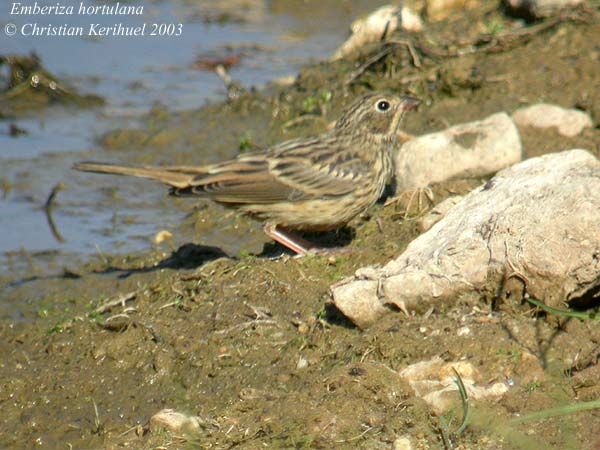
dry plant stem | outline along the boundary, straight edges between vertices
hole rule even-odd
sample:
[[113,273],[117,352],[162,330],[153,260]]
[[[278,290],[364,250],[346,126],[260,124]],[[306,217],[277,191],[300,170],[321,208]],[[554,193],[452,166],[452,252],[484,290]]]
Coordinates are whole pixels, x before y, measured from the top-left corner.
[[114,299],[108,301],[99,306],[94,312],[101,314],[111,311],[113,307],[121,305],[123,307],[125,307],[126,302],[130,301],[135,299],[137,295],[137,292],[133,291],[126,294],[121,295]]
[[130,317],[128,314],[124,313],[118,313],[120,314],[116,314],[107,318],[104,323],[106,324],[111,321],[113,321],[117,319],[130,319]]
[[92,402],[94,410],[95,417],[94,424],[95,422],[96,431],[99,431],[100,429],[101,422],[100,421],[98,408],[96,403],[94,399],[92,399]]
[[406,46],[411,56],[414,67],[419,68],[422,66],[420,58],[412,42],[408,40],[393,40],[384,42],[383,49],[371,57],[357,69],[348,75],[344,83],[346,85],[351,84],[365,72],[370,67],[381,60],[393,50],[395,45],[402,45]]
[[271,312],[267,309],[263,307],[258,307],[250,304],[244,301],[244,305],[248,307],[248,308],[252,310],[254,317],[252,317],[256,320],[267,320],[272,316]]
[[419,68],[422,66],[420,58],[415,48],[413,43],[409,40],[391,40],[386,43],[393,45],[405,45],[408,50],[412,59],[412,64],[413,62],[414,67]]
[[368,68],[382,59],[392,51],[392,47],[386,46],[382,50],[371,57],[357,69],[349,74],[349,75],[344,82],[345,85],[350,85],[365,72]]
[[334,442],[339,443],[343,443],[352,442],[360,439],[366,435],[368,433],[374,428],[373,426],[369,426],[367,429],[360,434],[356,436],[343,440],[337,440]]
[[162,310],[170,307],[179,304],[179,301],[173,301],[168,303],[167,303],[163,305],[158,309],[161,310]]
[[568,11],[558,16],[538,24],[513,31],[502,32],[495,35],[489,34],[482,35],[470,42],[459,42],[456,44],[463,47],[457,50],[451,51],[429,47],[421,44],[417,46],[418,50],[423,54],[430,57],[457,57],[480,52],[494,52],[506,50],[506,45],[517,43],[520,39],[529,38],[534,35],[552,28],[566,21],[583,22],[590,22],[596,20],[596,13],[586,8],[580,8],[574,10]]

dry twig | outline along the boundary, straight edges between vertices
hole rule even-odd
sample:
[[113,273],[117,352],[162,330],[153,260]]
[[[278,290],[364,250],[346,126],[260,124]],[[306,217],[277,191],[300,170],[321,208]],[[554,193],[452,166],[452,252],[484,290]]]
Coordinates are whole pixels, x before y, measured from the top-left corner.
[[99,314],[103,314],[103,313],[111,311],[113,307],[121,305],[124,309],[126,302],[133,300],[137,297],[137,291],[133,291],[126,294],[123,294],[116,298],[108,301],[96,308],[95,312]]

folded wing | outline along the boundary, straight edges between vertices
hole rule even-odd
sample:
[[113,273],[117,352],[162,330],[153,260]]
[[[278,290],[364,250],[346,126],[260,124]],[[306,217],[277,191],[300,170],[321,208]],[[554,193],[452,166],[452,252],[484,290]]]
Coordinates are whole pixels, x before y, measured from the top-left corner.
[[206,173],[196,176],[186,188],[173,190],[175,194],[192,194],[208,196],[219,202],[243,204],[263,204],[305,200],[319,198],[333,198],[350,194],[356,187],[357,178],[361,177],[364,171],[364,163],[355,155],[336,147],[335,142],[331,143],[318,140],[312,141],[291,141],[274,148],[266,154],[253,154],[243,155],[234,160],[208,167]]

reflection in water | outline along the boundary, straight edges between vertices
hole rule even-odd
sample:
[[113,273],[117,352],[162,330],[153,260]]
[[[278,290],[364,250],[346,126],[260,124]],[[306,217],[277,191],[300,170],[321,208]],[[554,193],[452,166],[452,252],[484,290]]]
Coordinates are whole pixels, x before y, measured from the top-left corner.
[[60,182],[55,185],[48,197],[45,204],[43,209],[51,232],[56,241],[60,243],[64,243],[65,241],[61,234],[59,232],[52,216],[52,211],[55,199],[58,192],[64,189],[64,182]]
[[53,219],[51,209],[44,209],[45,214],[48,225],[53,236],[56,240],[56,241],[60,243],[64,243],[65,241],[61,234],[59,232]]

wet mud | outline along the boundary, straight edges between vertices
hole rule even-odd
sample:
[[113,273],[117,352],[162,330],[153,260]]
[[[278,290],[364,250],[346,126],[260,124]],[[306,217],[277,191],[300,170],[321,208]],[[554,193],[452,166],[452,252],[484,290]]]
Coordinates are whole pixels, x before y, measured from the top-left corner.
[[[357,329],[328,305],[328,287],[364,265],[384,263],[401,252],[420,232],[413,214],[398,204],[378,204],[338,232],[315,237],[325,244],[347,244],[350,254],[294,258],[263,237],[257,224],[214,205],[164,197],[152,206],[180,210],[183,220],[169,231],[175,235],[146,252],[124,254],[104,252],[80,263],[57,268],[54,275],[3,276],[0,330],[1,448],[390,448],[399,436],[410,436],[415,449],[449,448],[443,437],[451,436],[451,448],[476,449],[598,448],[599,411],[587,411],[517,424],[510,420],[531,412],[599,399],[600,326],[597,321],[557,317],[493,292],[477,292],[417,315],[391,314],[366,330]],[[379,88],[409,93],[425,100],[419,110],[405,119],[404,131],[418,135],[539,101],[583,109],[591,115],[596,126],[571,139],[552,130],[520,129],[526,158],[571,148],[584,148],[600,157],[600,46],[600,28],[592,6],[531,34],[521,32],[532,26],[507,17],[490,1],[481,6],[428,26],[421,35],[397,37],[412,44],[374,45],[353,59],[305,67],[291,86],[246,92],[233,100],[176,113],[157,106],[144,119],[141,128],[113,130],[99,140],[118,162],[141,164],[193,164],[231,157],[251,144],[262,147],[284,139],[322,132],[346,103],[362,92]],[[509,392],[495,403],[472,404],[467,430],[456,436],[462,413],[458,394],[455,408],[442,418],[435,416],[396,373],[407,365],[438,356],[447,361],[468,360],[492,382],[507,382]],[[179,434],[149,428],[148,419],[165,407],[199,417],[199,431]],[[122,208],[146,182],[126,180],[94,200]],[[460,179],[432,186],[434,202],[469,191],[486,179]],[[210,156],[199,158],[198,148],[210,146]],[[221,230],[219,242],[210,241],[215,229]]]
[[[31,111],[38,110],[53,104],[59,104],[84,108],[88,108],[101,105],[105,102],[102,97],[92,94],[82,94],[73,88],[66,85],[56,76],[45,69],[38,55],[34,53],[28,55],[0,55],[0,69],[4,69],[7,75],[0,86],[0,118],[14,118]],[[12,125],[10,135],[15,137],[26,132],[15,125]]]

